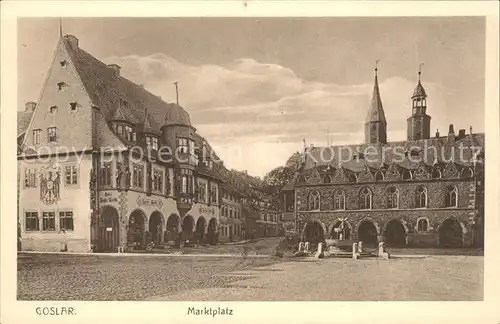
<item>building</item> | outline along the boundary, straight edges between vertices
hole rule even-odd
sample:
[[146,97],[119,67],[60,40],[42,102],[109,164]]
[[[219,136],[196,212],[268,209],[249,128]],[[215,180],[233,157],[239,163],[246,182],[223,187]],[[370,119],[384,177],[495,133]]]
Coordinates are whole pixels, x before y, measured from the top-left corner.
[[358,145],[346,145],[326,147],[304,147],[302,163],[293,181],[283,189],[283,209],[282,219],[287,231],[295,231],[302,240],[318,243],[327,238],[339,238],[338,228],[342,223],[347,225],[348,230],[345,238],[360,240],[366,244],[375,244],[383,240],[388,246],[449,246],[458,247],[481,246],[483,241],[484,205],[484,135],[460,130],[456,134],[453,125],[449,125],[449,134],[430,136],[430,126],[431,118],[427,110],[427,95],[419,77],[417,85],[411,98],[411,114],[407,121],[407,140],[388,142],[387,125],[378,83],[376,68],[373,93],[365,124],[365,142]]
[[222,242],[226,242],[239,241],[245,238],[245,231],[243,209],[243,200],[245,195],[242,191],[243,184],[239,180],[232,171],[226,169],[223,165],[219,165],[219,170],[223,175],[224,183],[222,183],[220,191],[221,193],[220,228],[219,240]]
[[221,198],[220,187],[224,180],[214,169],[218,162],[210,158],[214,153],[210,146],[191,123],[189,114],[177,103],[166,103],[159,97],[120,75],[120,67],[115,64],[106,65],[84,50],[75,36],[61,35],[38,103],[27,103],[25,112],[19,113],[18,132],[18,214],[22,250],[69,251],[100,251],[113,252],[141,247],[152,241],[157,245],[191,242],[215,243],[219,232]]

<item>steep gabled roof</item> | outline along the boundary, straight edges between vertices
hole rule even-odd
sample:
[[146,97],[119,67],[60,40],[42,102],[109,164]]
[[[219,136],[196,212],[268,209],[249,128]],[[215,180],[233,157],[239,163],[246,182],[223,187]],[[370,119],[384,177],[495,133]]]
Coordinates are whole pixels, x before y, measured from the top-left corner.
[[[93,104],[100,109],[108,121],[115,117],[123,118],[132,124],[142,124],[144,121],[145,108],[150,115],[149,122],[151,127],[155,133],[159,133],[167,115],[171,111],[175,111],[173,115],[185,115],[189,116],[185,110],[181,107],[174,103],[168,103],[164,101],[159,97],[147,91],[144,87],[129,80],[120,75],[115,68],[109,66],[96,58],[81,48],[70,43],[71,36],[64,36],[63,42],[68,52],[80,78]],[[127,105],[121,105],[121,101],[125,101]]]
[[33,115],[33,111],[18,111],[17,114],[17,135],[18,137],[23,134],[27,129]]

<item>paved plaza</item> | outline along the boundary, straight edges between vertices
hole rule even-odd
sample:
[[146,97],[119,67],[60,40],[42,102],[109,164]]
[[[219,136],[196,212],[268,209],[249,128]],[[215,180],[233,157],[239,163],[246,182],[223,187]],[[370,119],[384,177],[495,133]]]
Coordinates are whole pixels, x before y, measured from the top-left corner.
[[37,254],[21,254],[18,258],[18,299],[27,300],[235,300],[255,301],[264,300],[333,300],[338,301],[389,300],[483,300],[483,257],[470,255],[433,255],[423,256],[410,252],[390,260],[369,259],[359,260],[330,258],[319,260],[311,258],[298,258],[197,256],[128,256]]

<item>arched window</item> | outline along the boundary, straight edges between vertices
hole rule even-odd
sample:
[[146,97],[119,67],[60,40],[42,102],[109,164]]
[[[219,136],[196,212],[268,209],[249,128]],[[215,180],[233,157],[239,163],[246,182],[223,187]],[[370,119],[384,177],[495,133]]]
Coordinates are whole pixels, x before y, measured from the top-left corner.
[[461,178],[471,178],[473,175],[472,169],[468,167],[464,168],[461,172]]
[[437,179],[441,178],[441,174],[440,170],[436,169],[438,168],[433,168],[432,171],[431,175],[432,179]]
[[305,181],[305,177],[302,175],[301,174],[298,178],[298,182],[300,183],[304,183]]
[[429,228],[429,222],[427,218],[419,218],[417,221],[417,231],[420,232],[427,232]]
[[331,183],[331,177],[328,175],[327,174],[324,178],[324,183]]
[[412,177],[410,171],[408,170],[404,170],[402,173],[402,179],[405,180],[411,180]]
[[390,209],[398,208],[399,197],[398,190],[394,187],[392,187],[387,190],[387,208]]
[[334,209],[337,210],[345,210],[345,192],[342,190],[336,190],[334,194]]
[[309,197],[309,210],[319,210],[320,208],[320,195],[318,191],[312,191]]
[[348,175],[348,180],[349,182],[353,182],[353,183],[357,181],[355,174],[351,173]]
[[416,201],[415,206],[416,208],[420,208],[427,207],[427,189],[422,186],[419,186],[416,191]]
[[458,203],[458,191],[456,187],[452,186],[448,186],[446,189],[445,202],[445,206],[448,207],[457,207]]
[[384,180],[384,176],[382,172],[377,172],[375,175],[375,179],[376,181],[380,181]]
[[359,195],[360,201],[360,209],[371,209],[372,207],[372,193],[370,189],[366,187],[362,188]]

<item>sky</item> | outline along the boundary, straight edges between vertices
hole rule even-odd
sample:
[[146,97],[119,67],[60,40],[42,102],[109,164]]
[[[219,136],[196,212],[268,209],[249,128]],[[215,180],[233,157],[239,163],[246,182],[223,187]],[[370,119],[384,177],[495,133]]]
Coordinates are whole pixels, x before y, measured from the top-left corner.
[[[63,33],[79,37],[81,47],[105,63],[116,63],[122,67],[121,74],[170,102],[175,102],[174,80],[179,82],[179,101],[191,116],[192,123],[211,144],[228,167],[247,171],[252,175],[263,176],[274,167],[284,164],[289,156],[302,148],[304,138],[307,145],[319,146],[362,143],[364,139],[364,125],[373,87],[375,61],[379,59],[378,70],[380,90],[388,126],[388,140],[404,140],[406,136],[406,119],[411,115],[410,98],[417,83],[417,72],[422,62],[422,83],[428,95],[428,113],[431,117],[431,136],[438,128],[441,134],[447,133],[449,124],[454,124],[455,130],[473,128],[473,132],[484,132],[485,36],[485,19],[480,17],[404,17],[378,18],[329,17],[323,18],[62,18]],[[18,24],[18,110],[24,109],[24,102],[38,100],[59,36],[59,19],[22,18]]]

